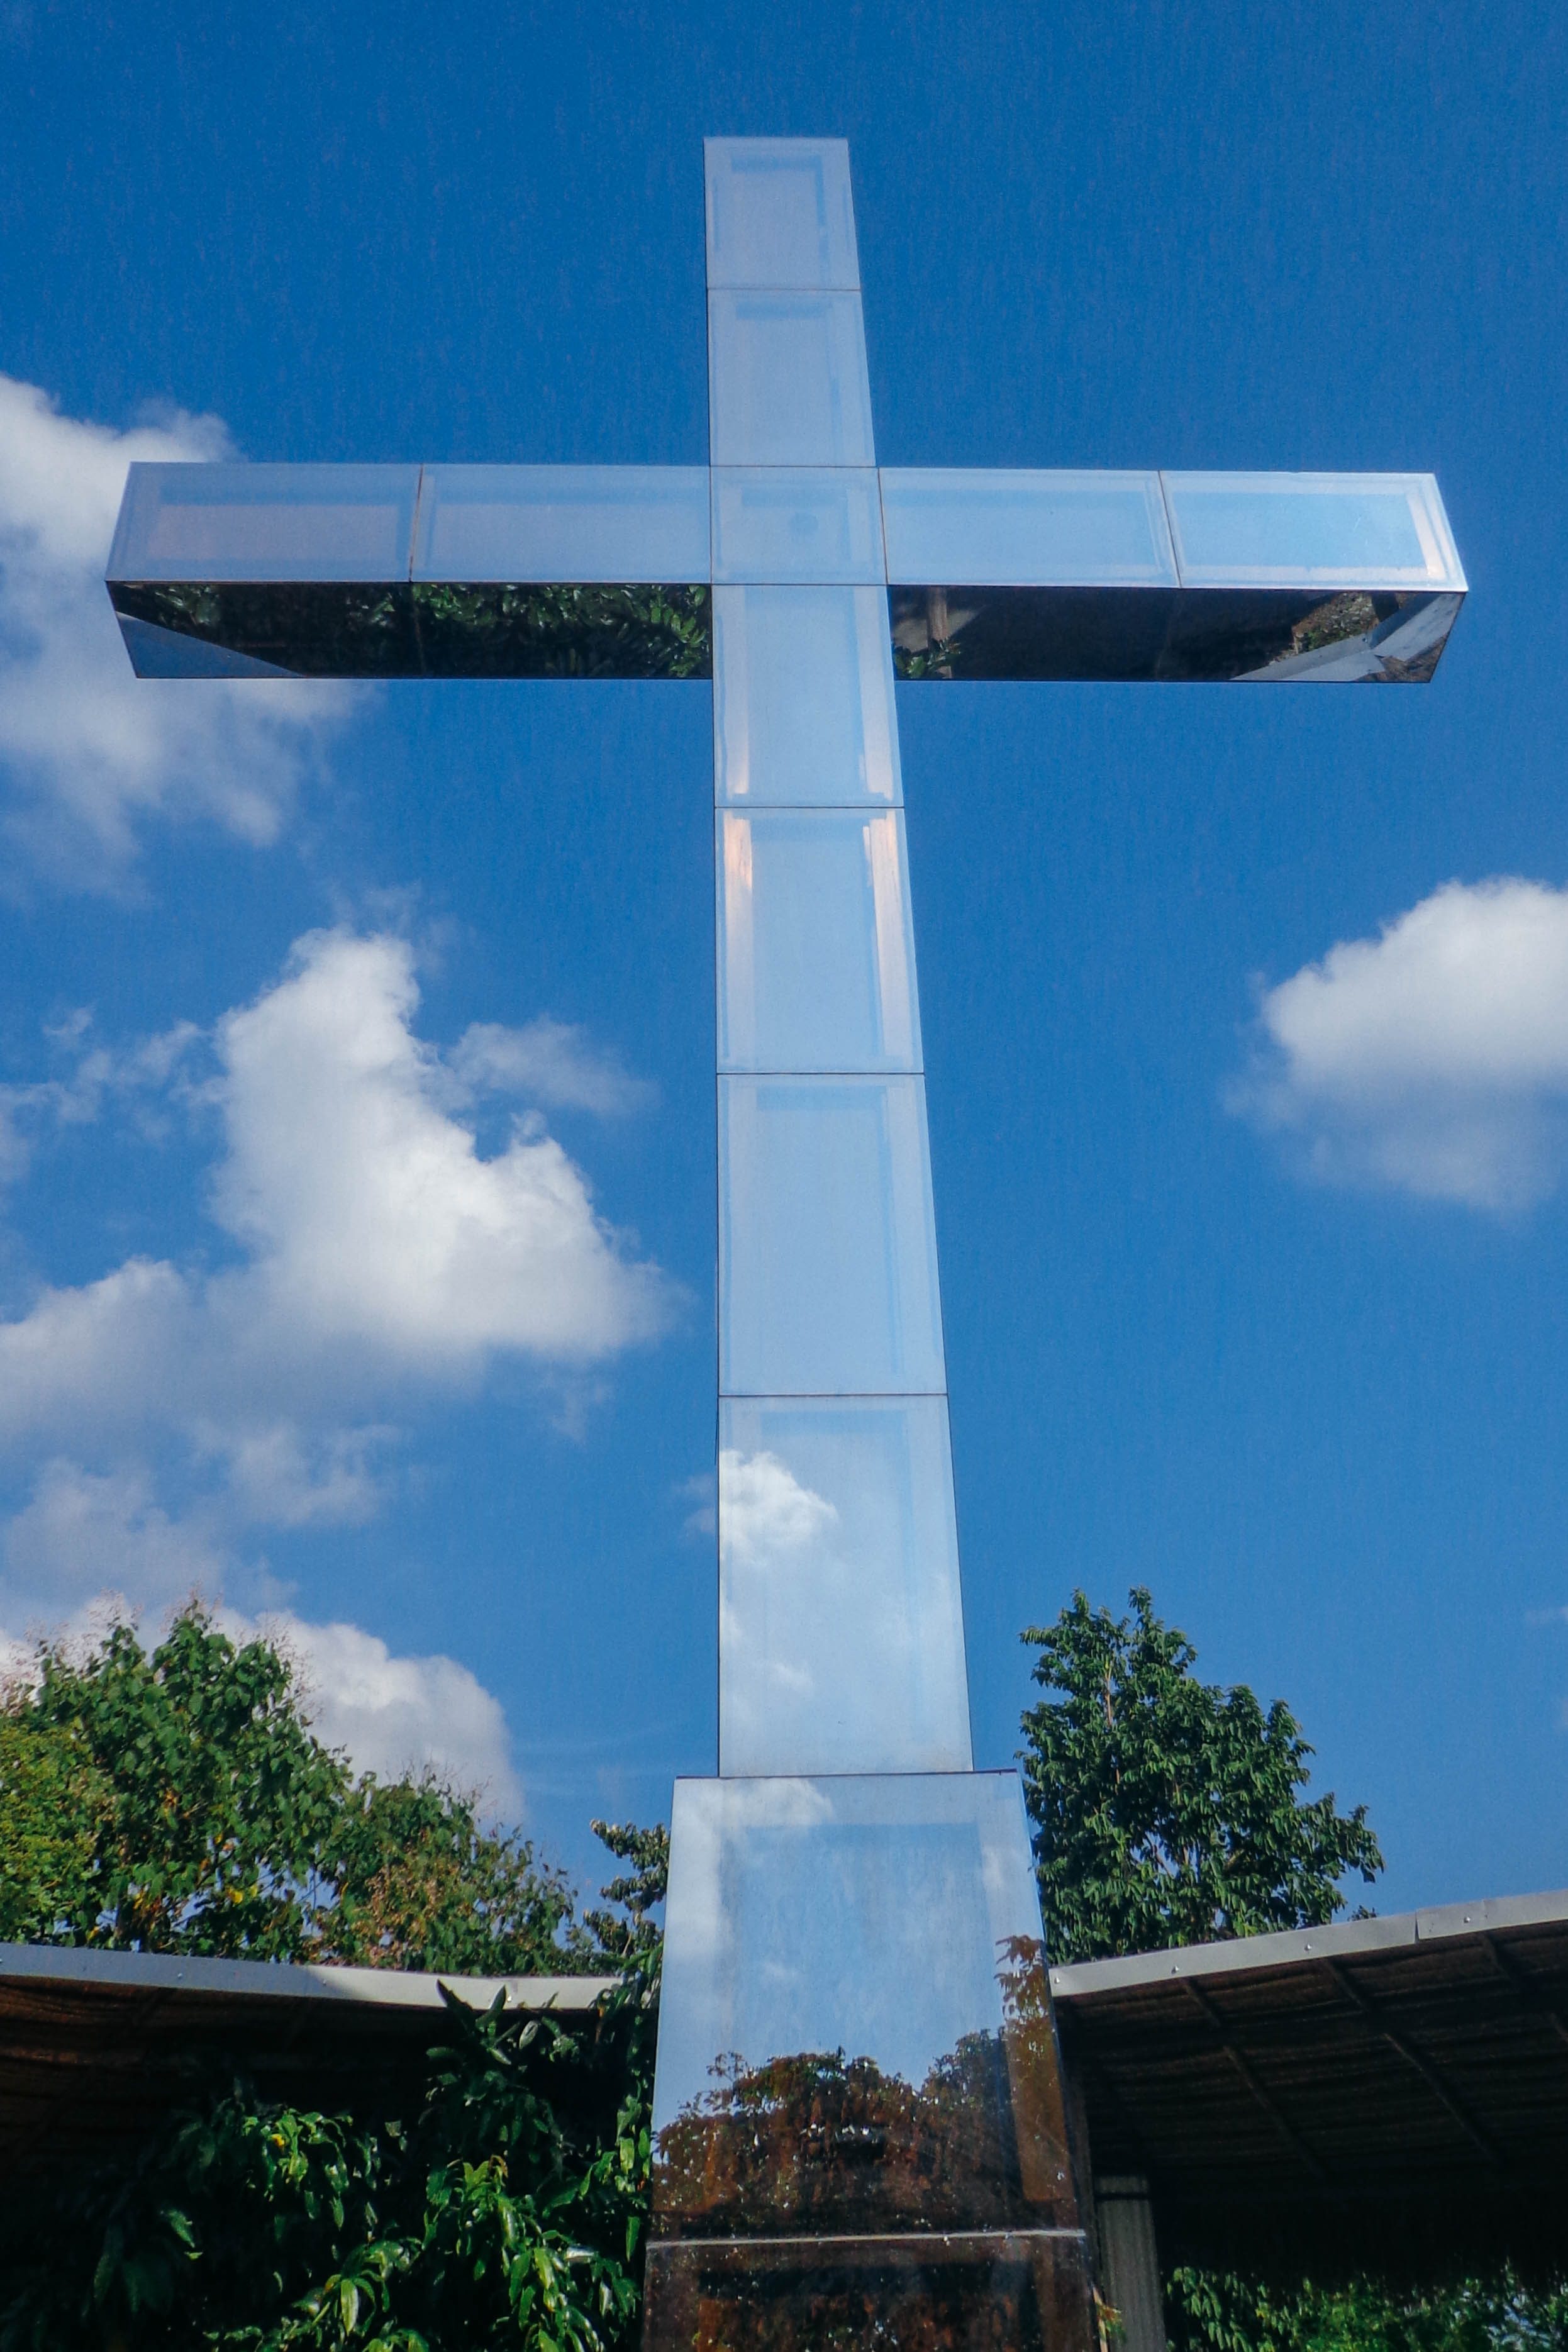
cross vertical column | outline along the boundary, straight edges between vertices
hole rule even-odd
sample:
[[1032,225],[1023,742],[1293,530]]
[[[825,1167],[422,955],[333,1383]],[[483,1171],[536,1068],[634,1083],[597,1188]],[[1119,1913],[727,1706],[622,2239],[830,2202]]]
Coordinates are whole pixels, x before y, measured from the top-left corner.
[[917,994],[884,588],[864,339],[846,158],[832,142],[708,142],[709,365],[717,560],[714,605],[718,1078],[720,1775],[967,1769],[971,1752]]
[[644,2329],[649,2352],[779,2352],[798,2345],[1087,2347],[1088,2305],[1031,1864],[1017,1774],[973,1772],[921,1045],[894,709],[886,576],[846,149],[841,142],[708,142],[706,150],[716,860],[720,1655],[719,1778],[676,1784],[654,2113],[654,2216]]

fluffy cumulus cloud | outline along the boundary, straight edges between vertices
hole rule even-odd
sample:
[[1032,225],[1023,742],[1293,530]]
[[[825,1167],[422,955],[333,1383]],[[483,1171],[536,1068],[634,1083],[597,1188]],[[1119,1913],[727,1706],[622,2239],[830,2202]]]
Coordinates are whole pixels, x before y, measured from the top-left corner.
[[1229,1091],[1230,1107],[1291,1140],[1309,1171],[1327,1181],[1373,1185],[1492,1212],[1521,1211],[1555,1192],[1568,1165],[1568,890],[1505,877],[1473,885],[1448,883],[1370,939],[1343,942],[1261,997],[1251,1066]]
[[[532,1366],[546,1387],[573,1381],[664,1330],[680,1300],[675,1286],[597,1211],[586,1174],[545,1128],[540,1102],[569,1100],[620,1117],[642,1100],[634,1081],[579,1033],[547,1024],[515,1032],[486,1024],[444,1054],[415,1034],[419,997],[413,950],[402,938],[336,929],[303,937],[277,982],[204,1034],[184,1024],[149,1044],[111,1049],[78,1022],[56,1034],[65,1075],[13,1091],[8,1107],[25,1150],[46,1129],[125,1113],[141,1124],[193,1117],[218,1136],[209,1205],[227,1255],[215,1267],[138,1255],[80,1285],[46,1287],[0,1328],[0,1444],[27,1496],[0,1535],[0,1665],[29,1627],[89,1622],[106,1590],[162,1612],[194,1590],[255,1611],[283,1595],[253,1546],[257,1531],[364,1525],[396,1490],[402,1414],[434,1391],[476,1385],[497,1359]],[[433,1760],[506,1810],[517,1804],[499,1706],[467,1670],[447,1657],[399,1657],[361,1627],[273,1619],[308,1673],[323,1734],[380,1770]],[[522,1097],[499,1149],[481,1150],[475,1108],[495,1096]]]
[[523,1796],[513,1769],[505,1714],[499,1704],[469,1670],[446,1655],[394,1655],[382,1640],[350,1622],[310,1623],[287,1612],[267,1612],[256,1622],[225,1610],[219,1621],[233,1638],[243,1640],[258,1631],[295,1662],[307,1712],[319,1737],[329,1746],[346,1750],[356,1769],[392,1777],[432,1768],[463,1789],[479,1792],[486,1810],[514,1822],[522,1816]]
[[[357,1409],[414,1384],[473,1382],[499,1354],[563,1371],[593,1365],[661,1333],[672,1313],[673,1286],[596,1212],[587,1177],[532,1113],[518,1118],[504,1149],[486,1158],[460,1108],[473,1085],[413,1031],[418,996],[412,950],[402,939],[330,931],[303,938],[279,982],[216,1026],[214,1075],[197,1092],[223,1120],[224,1150],[213,1179],[212,1212],[238,1248],[239,1262],[206,1276],[158,1258],[132,1257],[89,1285],[44,1289],[26,1314],[0,1325],[0,1441],[97,1433],[123,1438],[152,1424],[189,1430],[275,1523],[361,1516],[373,1483],[374,1431]],[[313,1451],[298,1433],[302,1407],[336,1433]]]
[[284,982],[221,1026],[221,1097],[231,1147],[214,1196],[219,1219],[249,1249],[273,1326],[432,1369],[466,1365],[498,1347],[562,1361],[596,1360],[655,1333],[663,1322],[664,1286],[651,1268],[632,1263],[593,1210],[583,1174],[540,1125],[522,1121],[497,1157],[480,1159],[474,1134],[444,1106],[444,1065],[411,1031],[417,993],[408,946],[392,938],[359,939],[335,932],[303,940]]
[[13,1627],[75,1618],[110,1585],[138,1606],[177,1602],[194,1591],[220,1589],[230,1560],[210,1509],[176,1518],[157,1504],[146,1469],[124,1464],[104,1472],[90,1471],[67,1457],[56,1456],[41,1465],[28,1502],[5,1527],[3,1549],[5,1612]]
[[139,682],[133,677],[102,583],[127,468],[131,460],[211,460],[227,454],[226,436],[217,420],[178,414],[124,433],[63,415],[39,388],[0,375],[0,760],[6,772],[5,823],[13,837],[60,875],[98,887],[114,882],[133,853],[139,822],[156,814],[205,816],[258,845],[275,839],[319,732],[346,711],[354,689],[328,684]]

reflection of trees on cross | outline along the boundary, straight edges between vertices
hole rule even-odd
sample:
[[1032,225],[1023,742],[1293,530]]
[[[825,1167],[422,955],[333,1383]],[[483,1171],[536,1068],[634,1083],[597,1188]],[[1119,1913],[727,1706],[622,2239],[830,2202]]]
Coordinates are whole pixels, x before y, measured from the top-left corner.
[[1005,1944],[998,1977],[1004,2012],[999,2031],[973,2031],[935,2059],[918,2086],[882,2068],[873,2056],[836,2051],[782,2053],[755,2066],[734,2052],[719,2058],[710,2070],[717,2086],[688,2102],[657,2137],[655,2200],[661,2212],[680,2216],[682,2231],[707,2236],[830,2226],[871,2233],[892,2229],[927,2231],[1049,2226],[1071,2214],[1065,2139],[1042,1948],[1035,1939],[1011,1938]]
[[[1371,682],[1424,682],[1433,675],[1445,641],[1447,612],[1421,626],[1432,608],[1453,601],[1396,592],[1349,591],[1326,596],[1316,587],[1216,591],[1110,591],[1066,585],[997,590],[982,586],[890,590],[894,667],[900,680],[1090,679],[1197,682],[1303,675],[1302,656],[1340,648],[1365,653],[1362,674]],[[1403,625],[1413,645],[1397,635],[1387,652],[1382,646]]]
[[469,584],[401,583],[386,586],[317,582],[273,583],[133,583],[120,590],[121,612],[152,626],[225,647],[300,676],[337,677],[706,678],[712,671],[711,595],[706,585]]

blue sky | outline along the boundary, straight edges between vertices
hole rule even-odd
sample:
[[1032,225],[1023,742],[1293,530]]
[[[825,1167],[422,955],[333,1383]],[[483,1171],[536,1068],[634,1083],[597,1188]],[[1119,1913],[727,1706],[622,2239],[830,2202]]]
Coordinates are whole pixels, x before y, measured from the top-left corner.
[[328,1726],[380,1761],[434,1744],[587,1875],[591,1812],[662,1813],[671,1775],[714,1764],[714,1561],[700,1525],[713,1455],[710,795],[706,688],[540,685],[166,690],[131,685],[97,583],[126,457],[235,448],[250,458],[703,460],[701,136],[840,131],[852,142],[879,455],[888,464],[1432,468],[1441,482],[1473,591],[1434,688],[1393,695],[1134,688],[900,688],[978,1761],[1007,1761],[1028,1687],[1019,1626],[1145,1580],[1214,1675],[1291,1700],[1342,1803],[1366,1801],[1390,1855],[1383,1908],[1568,1880],[1568,824],[1563,813],[1563,22],[1554,10],[1037,7],[396,6],[209,11],[5,0],[0,21],[0,788],[5,1205],[0,1238],[0,1627],[16,1639],[118,1588],[153,1615],[194,1581],[240,1616],[281,1612],[312,1666]]

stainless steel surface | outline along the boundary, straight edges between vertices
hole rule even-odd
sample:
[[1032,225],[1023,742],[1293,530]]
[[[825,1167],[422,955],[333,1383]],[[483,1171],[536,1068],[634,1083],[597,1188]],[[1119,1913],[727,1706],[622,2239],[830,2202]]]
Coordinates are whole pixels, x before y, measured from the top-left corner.
[[711,291],[708,303],[711,456],[716,465],[870,467],[873,463],[873,425],[860,294],[752,291]]
[[110,581],[177,582],[389,582],[407,579],[421,468],[417,466],[135,464],[131,467],[109,567]]
[[708,481],[705,467],[438,466],[423,467],[411,575],[414,580],[450,583],[706,583],[710,576]]
[[876,583],[885,578],[877,478],[873,468],[779,467],[713,467],[713,561],[716,583]]
[[860,282],[851,193],[848,144],[843,140],[711,138],[705,142],[708,286],[714,288],[858,289]]
[[1033,1872],[1017,1777],[1013,1773],[878,1774],[676,1782],[653,2126],[655,2226],[660,2235],[775,2235],[795,2228],[956,2230],[1040,2226],[1071,2216],[1072,2192],[1045,1991]]
[[966,1771],[972,1761],[946,1400],[933,1396],[726,1399],[719,1411],[720,1613],[719,1767],[721,1774]]

